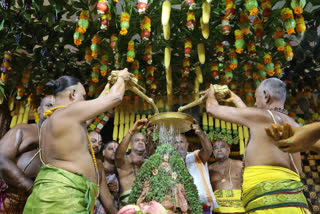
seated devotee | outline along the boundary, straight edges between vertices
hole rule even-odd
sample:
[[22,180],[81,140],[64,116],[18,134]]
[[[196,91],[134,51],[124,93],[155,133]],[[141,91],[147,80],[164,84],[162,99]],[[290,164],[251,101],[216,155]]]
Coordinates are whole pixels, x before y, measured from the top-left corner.
[[40,116],[40,119],[38,123],[30,124],[18,124],[8,131],[0,141],[0,182],[2,183],[0,191],[1,198],[0,199],[0,209],[6,213],[22,213],[25,204],[28,196],[31,193],[34,180],[40,169],[41,165],[39,157],[39,138],[38,131],[45,119],[42,112],[53,107],[53,96],[46,96],[41,101],[40,105],[37,110]]
[[96,99],[88,101],[83,100],[86,94],[84,87],[77,78],[69,76],[63,76],[54,81],[50,81],[47,85],[53,87],[56,104],[56,107],[45,113],[49,118],[44,122],[40,130],[41,145],[40,159],[44,165],[40,170],[34,184],[32,192],[28,199],[23,213],[44,213],[48,212],[53,213],[93,213],[94,203],[98,193],[98,169],[94,155],[93,150],[89,153],[88,148],[89,138],[87,132],[86,121],[120,104],[123,98],[125,90],[125,82],[129,80],[130,75],[127,69],[119,71],[116,83],[110,89],[108,94],[105,89]]
[[[136,121],[132,128],[130,128],[127,134],[120,143],[115,155],[115,163],[119,177],[120,185],[120,196],[119,198],[120,208],[128,204],[129,197],[133,183],[142,165],[145,161],[146,143],[146,138],[144,134],[138,132],[148,123],[147,119],[143,119]],[[131,150],[130,154],[126,154],[129,144]]]
[[205,133],[200,128],[199,124],[195,121],[192,125],[192,129],[194,130],[196,135],[199,137],[201,146],[202,146],[201,150],[197,150],[191,153],[187,154],[188,150],[188,142],[186,136],[182,134],[177,135],[175,138],[174,146],[177,150],[179,154],[184,161],[187,167],[189,172],[193,178],[198,191],[200,201],[203,207],[203,213],[209,213],[214,207],[218,207],[212,189],[210,182],[208,167],[207,162],[212,152],[212,145],[209,139]]
[[300,179],[301,165],[300,153],[290,154],[282,152],[279,148],[274,145],[274,140],[266,135],[264,127],[273,123],[282,124],[287,121],[294,127],[298,126],[293,119],[289,117],[284,109],[284,105],[286,97],[286,88],[285,83],[276,78],[270,78],[261,82],[255,93],[256,103],[257,108],[248,108],[246,107],[238,108],[220,105],[215,96],[215,92],[212,85],[207,92],[208,99],[206,105],[207,111],[212,117],[226,121],[246,126],[250,129],[250,139],[246,147],[244,160],[245,164],[242,187],[243,195],[243,202],[245,207],[246,213],[288,213],[292,214],[297,213],[309,213],[306,199],[303,194],[303,185]]
[[118,203],[117,203],[119,191],[120,191],[120,186],[117,174],[115,163],[115,154],[118,147],[118,143],[119,142],[111,140],[104,144],[103,153],[104,160],[103,162],[106,179],[109,189],[113,197],[115,203],[118,208]]
[[225,141],[221,140],[215,140],[213,147],[213,152],[216,162],[210,165],[209,168],[210,179],[213,191],[219,206],[218,208],[214,208],[214,214],[227,213],[235,213],[239,214],[241,213],[245,213],[241,198],[242,169],[242,161],[229,159],[230,149],[228,145]]
[[[99,196],[96,200],[94,211],[94,214],[102,214],[109,213],[116,214],[118,211],[114,202],[106,181],[104,178],[106,177],[103,165],[103,162],[98,158],[96,158],[98,166],[99,172]],[[92,147],[96,157],[98,156],[101,150],[102,144],[102,138],[100,134],[96,131],[90,131],[89,133],[89,137],[92,144]]]
[[279,147],[283,152],[288,152],[292,153],[297,152],[303,152],[308,150],[320,153],[320,122],[317,122],[303,126],[299,127],[293,129],[290,124],[285,122],[284,125],[273,124],[270,128],[268,127],[265,128],[268,135],[275,140],[275,145]]

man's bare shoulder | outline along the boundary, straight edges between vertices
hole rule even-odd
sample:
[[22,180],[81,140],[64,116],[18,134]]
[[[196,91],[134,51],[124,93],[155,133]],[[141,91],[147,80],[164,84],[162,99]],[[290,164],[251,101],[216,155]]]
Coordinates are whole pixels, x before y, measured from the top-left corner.
[[37,125],[35,124],[18,124],[16,125],[7,132],[0,141],[0,146],[6,138],[10,137],[14,137],[16,136],[11,136],[12,134],[16,135],[15,134],[20,131],[23,133],[25,132],[29,132],[31,133],[39,131],[37,129]]
[[217,166],[217,162],[215,162],[211,164],[208,166],[209,171],[214,171]]

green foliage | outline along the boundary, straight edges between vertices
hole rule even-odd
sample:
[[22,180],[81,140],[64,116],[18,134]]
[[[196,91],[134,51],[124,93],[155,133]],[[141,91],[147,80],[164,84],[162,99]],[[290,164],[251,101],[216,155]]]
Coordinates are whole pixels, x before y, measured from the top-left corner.
[[[143,190],[144,185],[147,180],[150,185],[150,192],[146,195],[145,200],[150,201],[154,200],[161,203],[166,195],[171,192],[172,187],[178,183],[183,184],[185,189],[189,206],[191,213],[202,213],[202,207],[200,203],[197,188],[193,182],[193,178],[189,173],[183,161],[173,146],[167,144],[163,144],[165,145],[158,146],[156,152],[143,164],[139,173],[137,176],[132,188],[132,191],[128,200],[132,203],[136,203]],[[168,172],[163,168],[159,168],[160,165],[165,155],[169,156],[168,162],[170,166],[172,171]],[[158,168],[158,172],[154,175],[151,172]],[[175,180],[172,175],[174,171],[177,175],[177,177]]]
[[220,140],[228,143],[229,144],[238,144],[239,142],[239,138],[237,134],[233,135],[230,134],[232,133],[228,133],[224,131],[216,130],[211,130],[207,135],[210,140],[218,141]]

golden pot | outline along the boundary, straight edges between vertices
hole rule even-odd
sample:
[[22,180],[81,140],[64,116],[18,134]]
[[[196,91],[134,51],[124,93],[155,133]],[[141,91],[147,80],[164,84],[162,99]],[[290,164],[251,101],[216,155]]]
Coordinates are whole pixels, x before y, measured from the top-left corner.
[[179,112],[163,112],[165,113],[160,113],[156,114],[150,118],[149,117],[150,124],[160,126],[164,126],[168,129],[172,126],[174,127],[172,128],[179,130],[180,133],[186,132],[190,130],[194,120],[193,116],[191,116],[191,115]]

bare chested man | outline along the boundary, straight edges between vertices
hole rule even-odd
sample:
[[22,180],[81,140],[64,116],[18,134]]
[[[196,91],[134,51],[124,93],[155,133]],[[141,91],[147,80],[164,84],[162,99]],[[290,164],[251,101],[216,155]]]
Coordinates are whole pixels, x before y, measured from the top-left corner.
[[116,201],[117,201],[119,192],[120,190],[120,186],[117,174],[115,163],[115,154],[117,149],[119,145],[117,141],[116,141],[111,140],[104,144],[103,153],[104,160],[103,162],[106,179],[109,189],[115,200]]
[[34,180],[40,169],[41,164],[38,153],[39,149],[39,136],[38,131],[45,118],[42,112],[53,107],[53,96],[46,96],[41,101],[38,111],[40,118],[38,124],[18,124],[7,132],[0,142],[0,178],[4,180],[8,186],[6,192],[7,198],[1,207],[4,212],[11,213],[22,213],[27,197],[31,193]]
[[42,213],[46,212],[55,213],[93,213],[94,204],[98,191],[98,181],[95,166],[95,161],[88,151],[88,136],[87,132],[86,121],[116,106],[121,103],[125,90],[125,82],[129,80],[130,75],[126,69],[119,71],[117,80],[108,93],[104,90],[98,98],[88,101],[84,101],[86,93],[84,88],[77,78],[67,76],[63,76],[46,85],[53,87],[56,103],[56,107],[51,110],[52,115],[43,124],[41,130],[41,155],[44,165],[41,169],[35,181],[32,193],[29,197],[23,213]]
[[177,150],[180,156],[184,161],[187,167],[189,172],[193,178],[193,179],[198,191],[200,201],[203,207],[203,213],[211,213],[213,208],[214,207],[218,207],[211,187],[207,162],[212,153],[212,145],[210,140],[200,127],[198,123],[195,120],[193,125],[192,123],[192,128],[197,136],[199,137],[199,140],[202,147],[201,149],[188,154],[188,141],[185,135],[181,134],[177,135],[175,138],[174,146]]
[[303,185],[300,180],[299,174],[301,171],[301,161],[299,153],[291,154],[285,153],[275,146],[273,139],[267,136],[264,128],[274,123],[281,124],[286,120],[294,127],[298,126],[291,117],[285,114],[284,105],[286,97],[286,86],[282,81],[276,78],[270,78],[262,82],[255,92],[256,102],[256,108],[237,108],[219,105],[214,93],[214,89],[212,86],[207,92],[208,97],[206,105],[207,112],[215,118],[246,126],[250,129],[250,138],[245,153],[245,167],[243,175],[243,202],[247,213],[299,213],[308,212],[306,200],[302,192]]
[[226,142],[221,140],[216,140],[213,146],[213,152],[216,162],[210,165],[209,168],[210,180],[216,199],[218,203],[219,207],[214,209],[214,213],[245,213],[245,211],[241,199],[242,170],[242,161],[230,159],[229,156],[230,152],[230,148]]
[[[97,157],[97,161],[99,172],[99,184],[100,184],[99,189],[99,196],[95,204],[94,214],[106,214],[104,213],[116,214],[118,211],[116,205],[113,200],[113,198],[109,189],[106,181],[104,178],[106,177],[104,169],[102,160],[98,159]],[[90,131],[89,133],[89,137],[92,144],[93,149],[96,156],[100,153],[102,146],[102,139],[101,134],[96,131]]]
[[[140,120],[136,121],[132,128],[130,128],[127,134],[123,139],[118,148],[116,152],[115,161],[119,177],[120,183],[120,196],[119,200],[120,204],[120,208],[128,204],[129,197],[133,183],[141,167],[145,160],[146,144],[146,137],[141,133],[135,133],[141,130],[148,122],[145,118]],[[126,154],[129,144],[132,152],[128,155]]]

